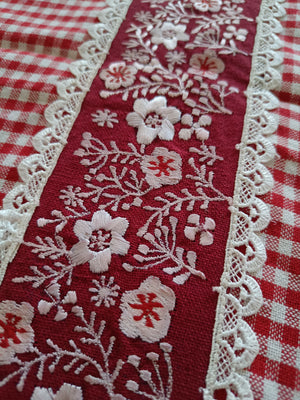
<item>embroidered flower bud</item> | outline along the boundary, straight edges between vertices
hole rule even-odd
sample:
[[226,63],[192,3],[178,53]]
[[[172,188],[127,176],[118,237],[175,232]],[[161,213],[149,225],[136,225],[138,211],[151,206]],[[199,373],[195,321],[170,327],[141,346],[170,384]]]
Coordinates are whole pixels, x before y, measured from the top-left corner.
[[140,378],[146,382],[152,381],[151,380],[151,372],[147,370],[141,370],[140,373]]
[[135,381],[129,380],[128,382],[127,380],[126,387],[127,389],[131,391],[135,392],[139,390],[139,386]]
[[[141,358],[135,355],[130,355],[127,360],[130,364],[137,368],[139,365]],[[130,382],[129,380],[128,382]]]
[[157,353],[153,352],[150,352],[146,354],[147,358],[152,361],[158,361],[159,359],[159,355]]
[[139,245],[138,250],[139,252],[145,255],[147,255],[149,250],[149,247],[146,245]]
[[172,347],[169,343],[163,342],[159,344],[161,345],[160,346],[161,350],[167,353],[170,353],[172,351]]

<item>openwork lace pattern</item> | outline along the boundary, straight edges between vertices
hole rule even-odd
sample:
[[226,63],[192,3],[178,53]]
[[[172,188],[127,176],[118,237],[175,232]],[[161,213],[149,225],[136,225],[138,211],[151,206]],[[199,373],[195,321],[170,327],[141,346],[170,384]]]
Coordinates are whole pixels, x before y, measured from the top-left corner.
[[78,49],[81,59],[74,62],[70,65],[70,69],[75,77],[58,83],[57,88],[59,99],[46,108],[45,117],[49,126],[38,133],[33,140],[33,146],[38,151],[21,162],[18,168],[19,175],[23,182],[9,193],[4,199],[3,208],[0,212],[0,284],[5,274],[7,265],[13,258],[21,242],[26,229],[35,209],[38,205],[41,194],[45,185],[55,166],[61,152],[66,143],[70,131],[80,111],[81,105],[88,90],[93,80],[106,57],[111,44],[124,18],[132,0],[108,0],[98,5],[105,8],[98,15],[100,23],[90,27],[89,32],[92,39],[82,44]]
[[257,283],[250,275],[258,271],[264,264],[266,260],[266,253],[264,244],[257,234],[268,225],[270,218],[268,206],[257,197],[266,193],[271,189],[273,183],[271,174],[263,164],[271,160],[275,154],[275,149],[266,137],[276,131],[278,124],[276,116],[270,112],[278,106],[278,101],[270,91],[279,87],[282,78],[276,68],[281,64],[283,58],[276,52],[280,47],[280,41],[276,35],[281,32],[281,25],[279,19],[286,13],[278,0],[266,0],[262,2],[258,23],[250,81],[247,91],[247,109],[244,122],[244,128],[240,148],[239,166],[237,171],[231,218],[231,225],[227,245],[224,270],[221,280],[220,287],[215,288],[219,293],[210,363],[206,379],[206,388],[203,392],[205,400],[212,400],[216,390],[226,390],[228,399],[253,399],[251,388],[244,371],[249,367],[259,351],[256,335],[243,318],[255,314],[262,304],[262,293]]

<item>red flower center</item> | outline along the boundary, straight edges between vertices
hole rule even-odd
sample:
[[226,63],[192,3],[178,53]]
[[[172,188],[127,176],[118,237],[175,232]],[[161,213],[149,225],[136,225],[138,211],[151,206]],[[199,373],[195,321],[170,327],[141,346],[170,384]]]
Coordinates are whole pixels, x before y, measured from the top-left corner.
[[155,175],[155,176],[159,177],[163,175],[168,176],[170,176],[170,172],[168,171],[175,171],[175,168],[169,165],[176,160],[169,158],[171,159],[164,160],[164,157],[162,156],[157,156],[157,158],[158,162],[154,161],[150,161],[149,163],[151,166],[147,167],[151,170],[155,170],[154,171],[158,170],[157,174],[156,172]]
[[155,293],[147,293],[146,295],[142,294],[138,294],[137,296],[140,302],[140,304],[128,304],[134,309],[140,310],[143,312],[138,316],[134,316],[134,321],[141,321],[144,317],[146,321],[145,325],[152,328],[154,327],[151,317],[157,321],[161,320],[160,319],[159,314],[153,310],[156,308],[163,308],[162,304],[156,301],[152,301],[157,297]]
[[18,338],[17,333],[25,333],[26,331],[25,329],[21,328],[17,328],[17,324],[18,324],[22,318],[10,313],[7,313],[5,316],[6,321],[5,322],[1,320],[0,321],[0,326],[3,330],[3,332],[0,332],[0,347],[4,348],[8,348],[10,344],[9,343],[9,339],[10,339],[16,344],[20,344],[21,340]]

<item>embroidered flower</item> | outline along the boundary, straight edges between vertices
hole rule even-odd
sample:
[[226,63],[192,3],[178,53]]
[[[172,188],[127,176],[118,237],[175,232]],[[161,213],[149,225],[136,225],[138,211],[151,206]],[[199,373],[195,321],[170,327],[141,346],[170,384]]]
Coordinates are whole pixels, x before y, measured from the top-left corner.
[[119,122],[117,118],[117,113],[111,113],[109,109],[106,109],[102,110],[97,110],[96,113],[90,115],[93,117],[92,120],[93,122],[97,123],[98,126],[104,127],[106,123],[106,125],[110,128],[113,128],[113,124]]
[[181,64],[186,63],[186,56],[184,52],[172,51],[174,52],[168,51],[166,55],[166,59],[168,63],[173,65],[176,64]]
[[181,139],[188,140],[190,139],[192,134],[195,133],[197,139],[202,140],[207,140],[210,132],[208,130],[203,127],[211,124],[211,117],[207,115],[203,115],[199,117],[198,121],[196,122],[193,121],[193,116],[190,114],[184,114],[182,117],[181,122],[184,126],[185,125],[189,126],[189,128],[182,128],[179,132],[179,136]]
[[221,59],[217,57],[216,52],[211,50],[205,50],[203,54],[193,54],[190,60],[190,64],[191,68],[188,69],[188,72],[192,74],[199,75],[206,77],[213,80],[217,78],[220,73],[224,71],[225,65]]
[[159,278],[151,276],[141,283],[139,289],[125,292],[122,297],[121,302],[121,307],[122,313],[120,319],[120,327],[124,334],[132,338],[141,337],[141,339],[147,342],[155,342],[166,336],[168,331],[171,319],[170,312],[175,308],[175,294],[170,288],[162,284]]
[[127,49],[122,55],[123,59],[129,62],[133,62],[135,61],[141,64],[145,65],[149,63],[149,55],[148,55],[141,51],[136,49]]
[[88,261],[92,272],[98,273],[107,271],[110,263],[112,254],[116,254],[123,255],[127,254],[130,244],[123,237],[129,225],[127,219],[119,217],[113,219],[106,211],[102,210],[94,213],[91,221],[80,220],[75,223],[74,228],[74,232],[80,241],[73,246],[70,253],[72,262],[76,265],[82,264]]
[[65,205],[75,207],[79,206],[83,208],[84,208],[84,203],[82,198],[80,198],[81,192],[81,188],[79,187],[74,188],[72,185],[68,185],[66,189],[62,189],[61,192],[62,194],[58,197],[63,200]]
[[129,125],[138,128],[137,137],[138,144],[150,144],[157,136],[163,140],[172,140],[174,136],[174,124],[180,120],[181,111],[174,107],[167,107],[167,102],[166,98],[162,96],[158,96],[150,101],[143,99],[137,99],[134,104],[134,112],[129,113],[126,118]]
[[33,307],[29,303],[23,302],[20,305],[13,301],[8,300],[0,302],[0,364],[9,363],[11,358],[16,353],[25,353],[33,342],[34,338],[34,332],[31,325],[34,315]]
[[91,297],[91,301],[96,301],[95,306],[100,307],[102,303],[108,308],[113,305],[115,305],[115,300],[114,298],[118,297],[118,292],[120,289],[119,285],[114,284],[114,277],[110,277],[107,284],[105,282],[105,276],[101,276],[100,282],[96,280],[92,280],[96,287],[88,289],[91,293],[95,293],[95,295]]
[[152,37],[151,41],[155,44],[159,44],[163,43],[165,47],[169,50],[175,50],[178,41],[185,41],[189,40],[189,35],[185,33],[186,26],[181,24],[175,25],[170,22],[164,22],[161,27],[154,28],[151,32]]
[[82,392],[82,388],[66,383],[65,382],[55,394],[51,388],[46,388],[36,387],[32,395],[31,400],[83,400]]
[[134,66],[130,65],[126,65],[124,61],[120,62],[112,63],[108,68],[101,71],[99,77],[105,81],[105,85],[107,89],[115,90],[121,87],[127,87],[133,84],[137,70]]
[[177,152],[170,151],[166,148],[158,147],[153,151],[152,155],[147,155],[143,157],[141,164],[141,168],[146,176],[146,180],[150,186],[157,188],[161,187],[163,185],[173,185],[178,183],[181,179],[181,169],[182,161],[180,156]]
[[205,218],[205,222],[204,223],[200,223],[200,216],[196,214],[191,214],[188,218],[188,223],[193,225],[195,226],[186,226],[184,230],[184,233],[187,238],[193,241],[195,241],[197,233],[200,233],[200,239],[199,241],[201,245],[205,246],[210,245],[214,242],[213,234],[209,231],[213,231],[215,228],[215,221],[211,218]]
[[215,12],[219,11],[221,6],[222,2],[221,0],[191,0],[195,9],[196,9],[203,12],[212,11],[210,12]]
[[245,29],[236,29],[236,27],[232,26],[227,26],[226,28],[226,32],[224,32],[224,38],[229,39],[235,38],[240,41],[245,41],[248,33],[249,32]]

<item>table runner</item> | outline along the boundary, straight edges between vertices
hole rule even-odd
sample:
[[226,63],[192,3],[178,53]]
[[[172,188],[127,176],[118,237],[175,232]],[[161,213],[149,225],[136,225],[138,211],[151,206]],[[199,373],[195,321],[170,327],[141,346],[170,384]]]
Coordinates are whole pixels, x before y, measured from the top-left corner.
[[[210,10],[196,3],[193,10],[188,3],[179,11],[169,6],[166,11],[157,4],[151,4],[152,15],[136,11],[132,5],[127,16],[128,22],[136,18],[141,27],[122,25],[118,34],[121,38],[127,32],[130,39],[123,57],[128,64],[120,60],[119,41],[115,41],[99,75],[94,82],[72,131],[69,143],[41,198],[41,204],[26,234],[31,238],[48,225],[57,222],[55,241],[49,236],[38,237],[35,244],[28,241],[15,260],[14,265],[21,267],[31,251],[41,259],[50,259],[55,268],[68,267],[54,261],[63,256],[69,259],[71,270],[80,265],[90,270],[89,278],[96,286],[89,291],[97,294],[91,300],[109,316],[114,315],[110,328],[122,309],[118,327],[125,336],[152,344],[170,335],[175,348],[183,347],[183,353],[175,352],[175,366],[184,363],[183,354],[197,344],[201,349],[202,362],[194,365],[193,399],[196,385],[203,387],[208,361],[216,301],[220,292],[217,315],[229,317],[223,327],[217,317],[214,343],[223,345],[222,354],[231,373],[222,376],[219,348],[213,350],[205,395],[209,397],[218,386],[215,380],[220,375],[220,387],[244,396],[250,393],[246,381],[237,373],[251,362],[258,347],[249,328],[241,319],[242,314],[248,315],[256,311],[260,303],[258,285],[244,273],[254,271],[264,260],[264,251],[254,232],[264,227],[268,219],[263,203],[252,196],[264,193],[272,181],[259,161],[266,161],[273,155],[270,146],[260,135],[259,129],[269,134],[275,126],[266,110],[274,106],[273,98],[264,91],[272,86],[259,75],[271,71],[274,80],[278,79],[276,73],[265,67],[255,72],[248,94],[248,105],[243,139],[239,145],[246,105],[242,92],[247,88],[251,62],[247,55],[253,47],[254,31],[251,19],[258,11],[253,6],[249,17],[240,15],[242,8],[235,15],[236,5],[213,3]],[[51,309],[56,308],[55,322],[70,318],[62,304],[77,304],[77,290],[67,291],[55,278],[46,285],[33,276],[14,278],[14,282],[41,282],[46,295],[53,301],[39,300],[37,307],[39,314],[47,316],[52,328]],[[207,24],[207,15],[228,12],[226,29],[220,30],[225,38],[206,37],[196,25],[200,18],[198,12],[208,12],[203,23]],[[169,398],[171,394],[170,344],[160,342],[160,348],[165,357],[169,375],[168,386],[154,398]],[[187,31],[184,24],[165,22],[154,29],[150,18],[177,18],[181,10],[185,19],[197,20]],[[127,362],[138,370],[141,378],[154,391],[149,371],[139,369],[138,357],[132,353]],[[199,328],[203,320],[209,337],[203,332],[194,339],[186,328],[180,335],[181,322]],[[209,39],[213,49],[191,54],[189,63],[184,64],[184,49],[195,50],[206,44]],[[5,356],[32,351],[32,334],[25,344],[6,352]],[[182,381],[174,371],[173,399],[184,394],[181,390]],[[51,215],[47,198],[51,198],[51,208],[61,200],[70,215],[64,216],[58,207]],[[224,139],[223,129],[226,119],[234,117],[234,122],[230,127],[230,143]],[[96,278],[93,274],[110,271],[113,260],[117,264],[116,276]],[[104,109],[86,113],[98,100],[99,92],[101,98],[107,98]],[[71,312],[88,324],[83,312],[88,302],[86,297],[84,307],[74,306]],[[261,27],[266,29],[270,18],[270,7],[262,10]],[[228,67],[224,60],[237,57],[239,67],[226,74]],[[263,61],[278,63],[271,51],[267,57],[256,54],[257,65]],[[221,287],[219,281],[223,270],[225,247],[229,225],[231,213],[231,227]],[[237,24],[240,17],[250,24],[239,31],[229,24],[231,20]],[[143,53],[132,50],[138,44],[150,49],[151,61]],[[125,385],[127,390],[136,393],[140,390],[135,381],[128,380]],[[86,130],[86,124],[103,128],[96,137]],[[152,361],[156,371],[159,354],[149,351],[146,358]],[[263,51],[271,36],[269,31],[255,50]],[[112,141],[110,130],[123,121],[123,127],[115,132],[118,141]],[[171,82],[166,92],[163,79],[178,80],[178,74],[181,78],[180,86]],[[179,317],[173,336],[168,331],[173,326],[173,309]],[[111,236],[93,237],[92,232],[101,230],[111,232]],[[82,157],[81,167],[76,164],[76,171],[83,171],[72,178],[75,160]],[[33,316],[32,307],[27,303],[27,327]],[[123,289],[113,281],[118,276],[129,288]],[[235,199],[231,200],[235,174],[237,178]],[[201,289],[204,303],[195,306]],[[163,56],[169,62],[166,69],[158,58]],[[105,387],[111,398],[123,398],[118,395]],[[190,320],[180,319],[191,308]],[[216,152],[215,140],[221,143],[221,153]],[[238,155],[239,149],[242,161],[236,174]],[[91,191],[82,193],[78,181]],[[125,262],[114,254],[128,257],[131,262]],[[106,386],[90,377],[87,382]],[[91,311],[90,330],[96,315]],[[212,94],[213,90],[219,93],[220,103]],[[135,78],[140,80],[140,85],[132,88]],[[232,361],[234,351],[239,352],[247,348]],[[226,96],[234,111],[225,106]],[[115,313],[110,309],[117,304],[121,307]],[[241,50],[235,46],[238,41],[245,45]],[[61,175],[72,162],[69,174]],[[72,285],[70,278],[63,283],[65,287]],[[164,208],[154,206],[155,202],[165,204]],[[80,332],[87,328],[76,326],[75,331]],[[185,47],[178,47],[181,41],[188,42]],[[223,163],[221,172],[214,166]],[[191,341],[192,347],[186,347],[185,341]],[[245,67],[239,77],[240,64]],[[3,302],[4,309],[13,304]],[[143,310],[136,316],[132,310]],[[36,390],[35,396],[39,395],[44,389]],[[40,135],[44,140],[49,130]],[[131,212],[133,216],[133,225],[128,216]],[[198,344],[202,334],[204,345]],[[71,207],[81,207],[81,213]],[[192,363],[192,353],[186,361]],[[211,29],[209,36],[218,34]],[[111,201],[99,202],[100,197]],[[128,274],[135,275],[132,283]],[[110,11],[101,16],[105,20]],[[68,250],[64,240],[70,241]],[[102,297],[104,287],[108,295]],[[195,44],[189,39],[193,34]],[[157,50],[159,57],[152,57]],[[131,318],[136,324],[127,323]],[[81,392],[78,385],[74,392]],[[123,200],[131,197],[131,203]],[[218,228],[220,217],[223,224]],[[192,298],[186,300],[187,292]],[[196,361],[200,354],[194,353]],[[238,314],[233,316],[233,307]],[[176,63],[182,67],[174,69]],[[263,108],[261,99],[267,104]],[[230,103],[231,95],[236,98]],[[40,276],[37,267],[33,269]]]

